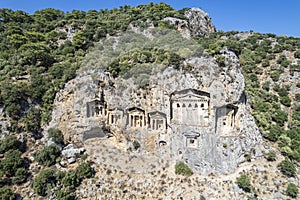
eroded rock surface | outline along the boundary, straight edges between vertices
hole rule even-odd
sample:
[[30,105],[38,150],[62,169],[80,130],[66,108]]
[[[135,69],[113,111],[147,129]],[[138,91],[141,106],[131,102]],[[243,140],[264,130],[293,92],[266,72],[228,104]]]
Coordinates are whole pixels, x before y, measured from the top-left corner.
[[164,19],[164,20],[177,27],[178,31],[183,35],[183,37],[189,38],[195,36],[206,36],[212,33],[216,32],[216,29],[212,22],[212,21],[208,14],[202,10],[198,8],[192,8],[187,10],[184,14],[187,19],[185,20],[172,17],[168,17]]
[[239,63],[237,57],[231,52],[225,49],[221,52],[225,59],[225,66],[219,66],[213,57],[206,55],[189,58],[181,67],[165,66],[149,74],[144,83],[139,82],[139,78],[134,75],[114,78],[104,69],[84,72],[66,85],[65,89],[58,93],[55,103],[50,127],[57,126],[62,130],[66,139],[73,143],[83,143],[90,138],[98,137],[104,139],[109,136],[116,137],[115,145],[125,152],[133,148],[132,142],[137,141],[140,145],[140,153],[152,153],[168,161],[184,161],[192,168],[194,172],[207,174],[215,171],[223,173],[229,173],[234,172],[238,165],[246,160],[262,155],[262,138],[252,116],[250,115],[245,93],[244,78],[239,69]]

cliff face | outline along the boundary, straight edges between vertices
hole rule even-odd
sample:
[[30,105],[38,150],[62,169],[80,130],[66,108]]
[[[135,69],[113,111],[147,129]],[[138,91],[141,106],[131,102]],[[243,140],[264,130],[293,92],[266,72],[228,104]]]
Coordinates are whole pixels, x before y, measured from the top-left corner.
[[186,20],[184,20],[172,17],[168,17],[164,19],[163,20],[170,23],[171,24],[176,26],[179,32],[185,37],[189,38],[195,36],[206,36],[210,34],[210,33],[214,33],[216,30],[215,26],[213,24],[211,19],[207,13],[202,10],[198,8],[192,8],[187,10],[184,14],[186,18]]
[[[104,139],[112,136],[115,140],[115,146],[126,152],[134,148],[133,141],[140,145],[139,151],[141,155],[145,153],[150,153],[172,162],[183,161],[191,167],[194,172],[207,174],[215,171],[223,173],[233,173],[238,165],[248,159],[254,158],[262,155],[262,138],[252,116],[249,112],[245,90],[244,78],[239,68],[239,62],[235,54],[224,48],[221,52],[222,63],[215,58],[202,53],[201,47],[191,40],[184,39],[179,35],[165,31],[149,29],[145,31],[135,30],[126,34],[111,38],[101,43],[90,55],[76,78],[66,84],[65,88],[57,94],[49,127],[59,127],[64,134],[66,140],[75,143],[85,145],[87,140],[94,138]],[[199,35],[206,35],[216,30],[207,14],[199,9],[191,9],[185,12],[188,21],[179,21],[175,18],[164,19],[177,26],[178,30],[183,33],[182,28],[187,28],[188,36]],[[137,49],[162,49],[162,57],[168,51],[176,53],[184,59],[179,63],[171,64],[164,60],[160,62],[154,61],[146,62],[148,54],[130,53]],[[121,63],[119,70],[110,66],[117,60]],[[136,58],[138,62],[128,67]],[[120,74],[116,77],[116,70]]]
[[[152,153],[166,160],[175,161],[184,161],[192,168],[194,172],[207,174],[215,171],[223,173],[232,173],[238,165],[246,160],[262,155],[262,138],[249,111],[245,89],[244,78],[239,69],[239,61],[233,53],[225,49],[221,51],[225,64],[219,65],[214,58],[204,54],[194,54],[186,59],[180,66],[167,66],[163,64],[138,64],[125,74],[114,78],[104,64],[96,69],[83,71],[73,80],[68,83],[65,88],[57,94],[52,115],[52,120],[48,127],[59,127],[63,132],[66,140],[75,143],[84,145],[87,140],[93,138],[105,138],[112,135],[115,139],[115,145],[125,151],[133,148],[132,142],[137,141],[140,145],[140,153]],[[121,39],[116,40],[119,46]]]

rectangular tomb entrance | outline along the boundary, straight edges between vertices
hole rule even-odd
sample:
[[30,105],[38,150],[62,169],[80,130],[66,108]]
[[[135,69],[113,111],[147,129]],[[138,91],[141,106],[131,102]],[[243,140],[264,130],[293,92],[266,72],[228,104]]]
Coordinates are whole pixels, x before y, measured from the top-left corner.
[[135,107],[128,109],[129,121],[129,126],[132,127],[144,127],[145,125],[145,111],[139,108]]
[[171,122],[175,124],[181,125],[200,126],[209,126],[210,106],[210,97],[209,93],[192,89],[184,90],[172,93],[171,98]]

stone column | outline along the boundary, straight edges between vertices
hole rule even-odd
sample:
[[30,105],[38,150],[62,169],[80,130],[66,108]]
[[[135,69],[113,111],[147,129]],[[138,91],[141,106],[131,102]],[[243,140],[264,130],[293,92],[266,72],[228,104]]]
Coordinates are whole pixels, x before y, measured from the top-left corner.
[[111,122],[111,113],[109,113],[109,124],[113,124]]

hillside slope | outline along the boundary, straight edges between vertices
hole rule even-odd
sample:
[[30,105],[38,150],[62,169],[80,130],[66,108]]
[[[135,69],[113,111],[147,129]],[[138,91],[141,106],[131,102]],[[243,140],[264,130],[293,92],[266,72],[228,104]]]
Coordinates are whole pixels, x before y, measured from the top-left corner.
[[[31,15],[24,12],[0,8],[0,187],[0,196],[4,199],[14,199],[18,197],[26,199],[97,199],[101,198],[120,199],[175,199],[179,198],[190,199],[283,199],[296,198],[299,188],[300,132],[300,84],[299,80],[300,38],[248,32],[217,32],[208,15],[200,9],[175,10],[166,4],[150,4],[135,7],[123,6],[118,9],[83,12],[76,10],[66,13],[51,8],[38,11]],[[198,158],[189,162],[179,156],[170,159],[154,154],[153,148],[171,143],[175,138],[155,140],[155,134],[149,136],[148,143],[142,140],[138,132],[107,126],[105,120],[86,119],[87,111],[78,112],[87,108],[86,103],[105,94],[109,104],[123,109],[129,113],[146,102],[143,91],[153,89],[151,83],[164,84],[162,95],[154,91],[151,103],[161,105],[160,98],[177,98],[177,90],[194,89],[201,95],[211,92],[216,100],[212,105],[234,110],[236,104],[244,103],[239,119],[247,120],[240,127],[236,126],[233,131],[224,130],[224,139],[216,143],[213,137],[205,139],[201,145],[218,144],[217,152],[210,152],[204,162],[196,168]],[[209,175],[196,174],[189,176],[175,174],[175,163],[180,160],[185,162],[197,173],[207,171]],[[167,121],[168,128],[180,130],[188,137],[202,137],[202,130],[188,130],[176,125],[168,126],[171,122]],[[125,31],[140,35],[136,37],[125,37],[120,51],[110,39],[118,38]],[[176,31],[185,38],[176,33],[144,46],[146,40],[156,38],[153,28],[159,28],[161,35]],[[191,157],[190,147],[194,148],[194,140],[189,140],[191,145],[186,151],[175,151]],[[216,91],[210,83],[209,78],[217,78]],[[239,142],[231,142],[236,138],[229,134],[241,133]],[[220,152],[226,157],[212,161]],[[163,74],[161,81],[155,79],[154,74]],[[228,170],[213,170],[215,165]],[[104,73],[103,83],[97,81]],[[158,106],[156,110],[170,112]],[[107,71],[113,79],[106,79]],[[159,155],[166,155],[162,147]],[[81,136],[85,133],[90,134],[85,138]],[[189,74],[197,74],[196,79]],[[170,148],[171,156],[175,152]],[[231,163],[231,159],[240,161]],[[102,130],[94,129],[97,125]],[[209,114],[209,119],[215,118]],[[249,110],[254,117],[255,124]]]

